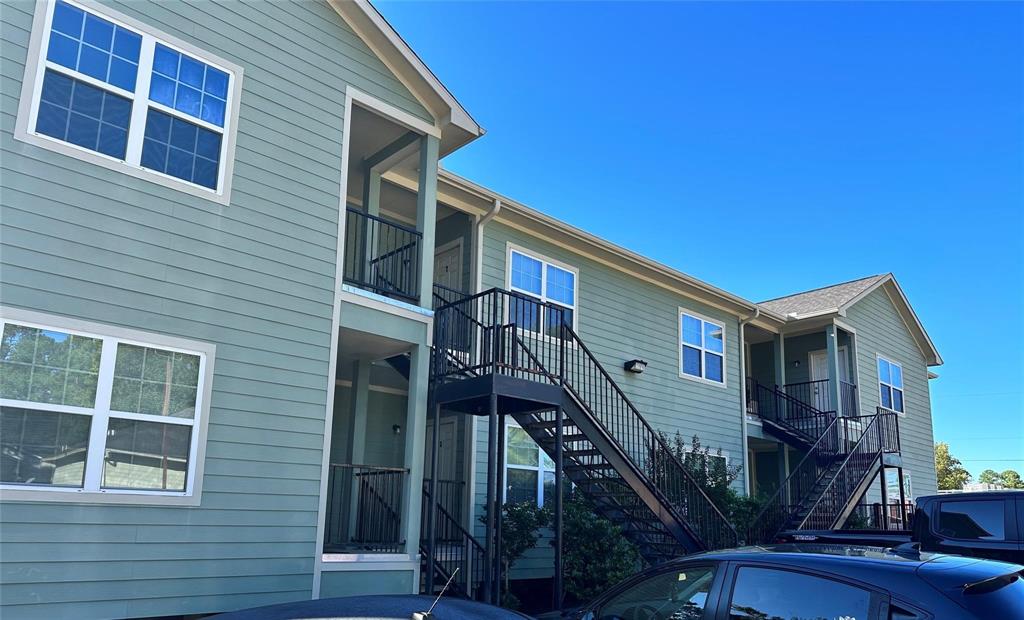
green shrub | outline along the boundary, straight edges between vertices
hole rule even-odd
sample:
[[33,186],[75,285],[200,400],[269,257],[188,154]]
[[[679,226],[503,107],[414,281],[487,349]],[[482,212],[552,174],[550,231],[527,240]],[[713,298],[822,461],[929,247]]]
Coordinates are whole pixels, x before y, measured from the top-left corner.
[[566,594],[577,602],[589,601],[615,584],[633,574],[643,566],[636,547],[622,536],[622,528],[597,514],[593,506],[579,492],[575,492],[564,502],[563,521],[564,541],[563,545],[564,585]]

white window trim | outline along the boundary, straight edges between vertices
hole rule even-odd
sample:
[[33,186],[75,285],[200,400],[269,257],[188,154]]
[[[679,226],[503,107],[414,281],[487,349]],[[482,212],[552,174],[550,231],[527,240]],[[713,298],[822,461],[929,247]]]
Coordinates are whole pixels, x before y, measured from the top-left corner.
[[[708,458],[723,458],[725,467],[728,468],[729,462],[729,453],[726,451],[722,451],[721,454],[718,454],[718,449],[711,451],[707,454]],[[685,446],[684,449],[684,453],[688,455],[693,452],[692,446]]]
[[[47,61],[45,53],[49,38],[49,26],[56,2],[49,0],[37,3],[26,63],[14,135],[15,139],[223,205],[230,204],[243,71],[242,67],[207,52],[98,3],[64,0],[70,4],[143,35],[135,94]],[[132,109],[126,157],[123,161],[34,131],[44,75],[48,67],[79,80],[131,99]],[[218,190],[213,190],[167,174],[141,167],[140,162],[147,110],[149,106],[223,135],[218,174]],[[148,94],[152,68],[152,57],[156,42],[228,73],[230,80],[225,109],[224,128],[218,127],[149,100]]]
[[555,473],[555,467],[549,468],[544,467],[544,457],[546,455],[541,447],[537,445],[538,457],[537,466],[513,464],[508,463],[509,428],[522,428],[518,423],[511,419],[507,419],[504,437],[504,444],[502,452],[502,463],[505,473],[503,477],[504,482],[502,490],[502,503],[507,502],[508,480],[507,473],[509,469],[516,469],[537,472],[537,483],[536,496],[537,506],[544,507],[544,473],[548,472]]
[[[579,269],[570,265],[543,255],[512,243],[506,243],[506,256],[505,281],[506,289],[538,300],[542,303],[549,303],[572,311],[572,331],[577,331],[579,311]],[[542,263],[541,284],[541,296],[515,287],[511,284],[512,258],[512,253],[517,253]],[[546,292],[547,276],[547,268],[548,264],[573,274],[573,294],[574,304],[570,306],[558,301],[549,299]],[[542,316],[541,325],[543,337],[551,338],[543,331],[544,321]]]
[[[201,496],[216,346],[212,344],[15,308],[0,306],[0,320],[95,338],[103,339],[100,375],[94,409],[5,399],[0,399],[0,405],[5,406],[91,415],[92,419],[84,485],[80,488],[0,484],[3,500],[58,502],[199,506]],[[188,424],[188,421],[162,416],[115,412],[109,410],[109,380],[105,390],[103,376],[112,376],[117,344],[121,342],[169,350],[200,356],[199,381],[189,456],[189,468],[184,492],[128,489],[101,489],[103,446],[109,417],[174,424]]]
[[[903,395],[902,411],[898,411],[891,407],[887,409],[894,412],[902,417],[906,417],[907,401],[905,383],[906,376],[903,364],[892,360],[892,359],[881,354],[876,354],[876,358],[875,371],[877,379],[876,395],[878,399],[879,407],[884,408],[881,401],[880,387],[884,385],[891,389],[898,389]],[[899,387],[895,387],[892,383],[882,381],[878,368],[878,361],[883,360],[892,366],[896,366],[900,368],[903,385]]]
[[[710,317],[679,306],[676,319],[677,335],[677,372],[680,377],[689,380],[726,389],[728,380],[728,369],[727,365],[728,357],[728,345],[726,325],[725,321]],[[721,353],[706,349],[703,345],[699,346],[686,343],[685,346],[699,350],[701,354],[701,376],[697,377],[683,372],[683,315],[687,315],[705,322],[711,323],[722,328],[722,337],[723,349]],[[706,378],[706,364],[703,357],[706,351],[722,357],[722,382],[717,381]],[[703,325],[702,327],[702,340],[703,338]]]

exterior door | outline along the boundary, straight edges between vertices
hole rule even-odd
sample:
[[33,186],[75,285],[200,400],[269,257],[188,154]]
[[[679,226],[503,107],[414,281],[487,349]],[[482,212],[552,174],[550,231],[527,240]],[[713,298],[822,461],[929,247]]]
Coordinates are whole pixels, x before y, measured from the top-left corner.
[[[453,480],[455,476],[455,452],[456,448],[455,435],[455,425],[454,420],[442,420],[440,426],[440,445],[438,455],[438,480]],[[434,445],[433,436],[433,425],[428,421],[426,432],[425,468],[424,477],[429,479],[432,454]]]
[[456,244],[448,248],[439,250],[435,255],[434,264],[434,283],[456,290],[462,290],[462,248],[461,244]]
[[[810,382],[814,382],[811,387],[811,405],[823,412],[837,409],[831,406],[831,399],[828,391],[827,384],[815,382],[829,380],[827,350],[817,350],[809,353]],[[846,346],[839,347],[838,364],[839,375],[840,381],[850,382],[850,373],[848,356]]]

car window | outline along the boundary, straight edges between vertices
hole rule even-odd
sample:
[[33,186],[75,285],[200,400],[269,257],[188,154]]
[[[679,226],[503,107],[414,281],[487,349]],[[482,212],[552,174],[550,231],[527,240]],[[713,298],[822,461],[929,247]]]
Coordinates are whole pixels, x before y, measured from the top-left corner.
[[695,567],[682,570],[675,570],[658,574],[637,583],[612,598],[600,608],[596,617],[600,620],[701,620],[714,575],[713,567]]
[[940,535],[952,538],[974,540],[1000,541],[1005,539],[1004,500],[976,500],[949,502],[941,502],[940,509],[938,531]]
[[738,570],[730,605],[730,618],[734,620],[807,618],[812,619],[825,618],[839,620],[869,620],[871,611],[871,591],[829,579],[788,571],[748,567],[743,567]]

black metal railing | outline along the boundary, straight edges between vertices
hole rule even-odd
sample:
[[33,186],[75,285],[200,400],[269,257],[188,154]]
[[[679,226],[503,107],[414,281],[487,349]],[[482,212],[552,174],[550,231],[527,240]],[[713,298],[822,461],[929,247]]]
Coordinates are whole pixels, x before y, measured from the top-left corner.
[[465,366],[453,363],[448,356],[434,355],[433,379],[440,383],[465,377],[467,368],[474,372],[499,374],[563,385],[582,408],[605,432],[645,478],[645,483],[676,521],[694,533],[699,545],[709,549],[731,547],[737,544],[738,536],[730,523],[701,487],[686,471],[669,447],[651,427],[573,330],[571,311],[515,292],[492,289],[437,308],[435,312],[435,349],[463,352],[468,362]]
[[344,269],[343,276],[346,283],[383,295],[418,304],[420,293],[420,271],[422,256],[422,233],[410,227],[348,207],[346,215]]
[[828,426],[823,431],[801,461],[791,470],[790,474],[771,497],[764,502],[759,513],[753,520],[747,535],[747,544],[762,544],[774,542],[776,536],[799,510],[801,503],[816,486],[832,472],[841,450],[839,427],[842,423],[839,418],[833,417]]
[[839,384],[840,390],[839,394],[840,402],[840,411],[841,415],[850,416],[855,416],[860,415],[859,403],[859,399],[856,385],[852,383],[840,380]]
[[[438,507],[443,509],[447,515],[451,516],[455,524],[463,523],[462,516],[465,512],[464,507],[465,499],[464,495],[465,483],[459,480],[451,480],[439,479],[436,484],[436,494]],[[440,522],[435,522],[435,534],[438,541],[450,541],[458,539],[460,535],[459,531],[448,524]],[[429,496],[431,479],[423,479],[423,492]],[[427,521],[424,514],[424,519],[421,523],[422,527],[426,528]]]
[[885,452],[899,452],[899,434],[896,414],[880,408],[875,415],[839,418],[845,424],[840,441],[851,447],[844,451],[841,465],[810,507],[800,529],[829,529],[836,526],[837,519],[844,513],[857,492],[863,485],[866,478],[874,473]]
[[806,444],[814,444],[836,416],[834,411],[817,409],[803,400],[775,387],[770,387],[754,382],[754,391],[758,415],[764,420],[768,420],[797,436]]
[[867,529],[889,531],[903,531],[911,529],[911,523],[915,508],[913,502],[908,502],[902,505],[897,501],[884,506],[879,502],[858,504],[854,509],[845,527],[852,529]]
[[326,526],[324,552],[364,552],[399,553],[404,551],[405,540],[402,534],[402,493],[408,469],[350,464],[330,464],[329,469]]
[[836,408],[832,402],[831,393],[829,387],[829,379],[785,384],[782,389],[786,394],[800,402],[810,406],[819,411],[836,411]]
[[444,305],[451,304],[469,296],[466,292],[436,283],[433,283],[433,308],[437,308]]
[[[439,533],[434,544],[434,556],[430,557],[425,524],[422,530],[420,550],[425,562],[431,565],[426,569],[435,571],[434,587],[444,584],[454,574],[452,589],[455,594],[466,598],[477,599],[481,585],[486,575],[485,549],[462,525],[460,521],[444,507],[444,502],[432,502],[428,484],[424,486],[421,523],[426,524],[429,509],[433,506],[435,531]],[[439,534],[448,531],[446,536]]]

